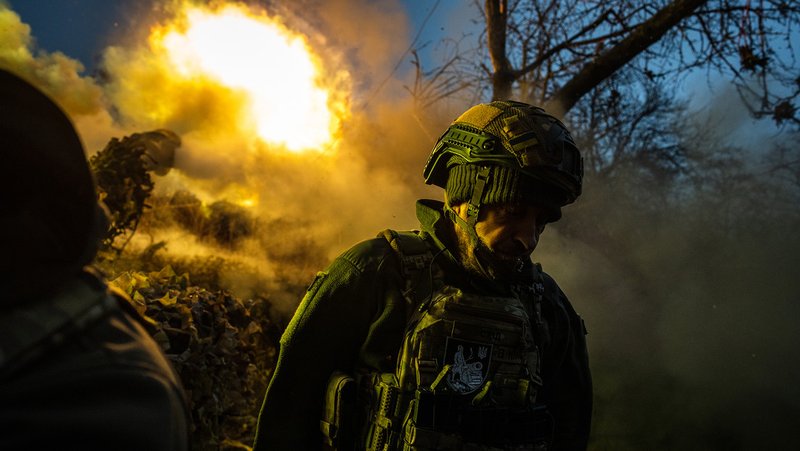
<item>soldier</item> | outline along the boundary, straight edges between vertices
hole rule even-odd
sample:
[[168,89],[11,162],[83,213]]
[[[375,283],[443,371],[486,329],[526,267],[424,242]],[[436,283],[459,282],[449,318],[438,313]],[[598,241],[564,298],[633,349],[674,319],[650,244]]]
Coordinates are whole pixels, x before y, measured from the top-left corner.
[[27,82],[0,69],[0,134],[3,163],[0,167],[0,247],[3,251],[0,272],[0,419],[0,449],[163,450],[188,450],[188,419],[184,393],[176,374],[143,326],[143,320],[121,294],[112,292],[94,272],[84,268],[93,258],[107,223],[96,201],[94,185],[79,138],[68,118],[51,100]]
[[281,340],[280,356],[261,408],[255,450],[318,449],[322,446],[337,449],[402,450],[452,449],[485,450],[583,450],[587,445],[591,419],[592,391],[583,323],[557,284],[529,259],[546,225],[561,218],[561,207],[576,200],[582,189],[582,158],[565,125],[540,108],[513,101],[497,101],[470,108],[447,129],[435,146],[424,171],[425,182],[445,188],[445,203],[422,199],[416,204],[421,231],[399,232],[389,230],[346,251],[314,279]]

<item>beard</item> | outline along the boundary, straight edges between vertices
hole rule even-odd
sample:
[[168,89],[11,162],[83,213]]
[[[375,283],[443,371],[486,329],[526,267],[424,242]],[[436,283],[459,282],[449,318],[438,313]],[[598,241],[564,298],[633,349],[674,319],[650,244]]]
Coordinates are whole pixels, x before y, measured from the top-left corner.
[[524,279],[526,263],[531,258],[513,257],[504,257],[492,249],[479,237],[473,239],[459,225],[454,225],[458,248],[458,256],[463,267],[470,275],[494,281],[513,282]]

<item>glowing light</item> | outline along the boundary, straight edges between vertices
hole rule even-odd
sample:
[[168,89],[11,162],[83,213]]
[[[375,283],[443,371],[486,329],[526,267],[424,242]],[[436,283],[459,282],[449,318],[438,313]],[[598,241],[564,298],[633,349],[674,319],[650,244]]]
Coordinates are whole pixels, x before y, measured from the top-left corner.
[[239,203],[242,207],[251,208],[258,204],[258,198],[257,196],[253,196],[253,197],[242,199]]
[[319,86],[321,70],[320,65],[303,36],[293,33],[281,24],[264,15],[256,15],[240,6],[229,5],[217,12],[186,6],[185,19],[180,28],[176,25],[152,31],[151,41],[164,50],[177,73],[182,77],[207,76],[229,88],[245,92],[248,96],[253,130],[265,142],[282,145],[293,151],[324,148],[332,142],[339,126],[340,118],[332,111],[329,92]]

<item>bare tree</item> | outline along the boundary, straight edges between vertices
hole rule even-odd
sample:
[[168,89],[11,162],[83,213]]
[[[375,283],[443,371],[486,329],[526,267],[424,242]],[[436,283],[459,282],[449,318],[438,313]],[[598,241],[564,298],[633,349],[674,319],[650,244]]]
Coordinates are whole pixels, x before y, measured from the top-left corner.
[[558,114],[564,114],[572,109],[578,101],[624,67],[648,78],[674,81],[694,69],[704,69],[725,75],[735,84],[751,112],[758,117],[772,117],[778,122],[800,124],[794,103],[800,95],[800,73],[792,36],[800,22],[800,4],[783,0],[671,0],[667,1],[625,0],[606,1],[598,0],[485,0],[482,6],[475,1],[487,26],[480,38],[485,55],[478,55],[476,70],[491,87],[492,98],[498,99],[514,97],[547,106]]

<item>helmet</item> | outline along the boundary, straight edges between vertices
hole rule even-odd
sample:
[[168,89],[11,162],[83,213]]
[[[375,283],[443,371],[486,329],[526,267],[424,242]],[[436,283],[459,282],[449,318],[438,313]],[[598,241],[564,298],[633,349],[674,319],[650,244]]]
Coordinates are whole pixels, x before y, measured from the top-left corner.
[[[0,70],[0,137],[4,143],[0,147],[3,163],[0,167],[0,186],[4,201],[0,205],[0,241],[4,254],[0,268],[0,278],[9,300],[15,299],[16,295],[26,295],[73,274],[93,258],[99,236],[95,233],[99,218],[94,184],[79,137],[67,116],[52,100],[25,80],[5,70]],[[7,302],[0,300],[0,307]]]
[[[451,169],[460,165],[471,165],[485,167],[502,167],[519,173],[521,179],[528,179],[527,189],[538,189],[546,191],[551,203],[558,207],[574,202],[581,193],[583,169],[583,162],[579,151],[569,132],[563,123],[540,108],[516,101],[495,101],[472,107],[455,120],[437,142],[426,165],[423,173],[426,183],[446,188]],[[481,203],[481,193],[472,196],[474,202]],[[488,174],[488,170],[483,172],[484,180]],[[482,190],[485,183],[491,182],[478,183]],[[477,177],[482,177],[476,169]]]

